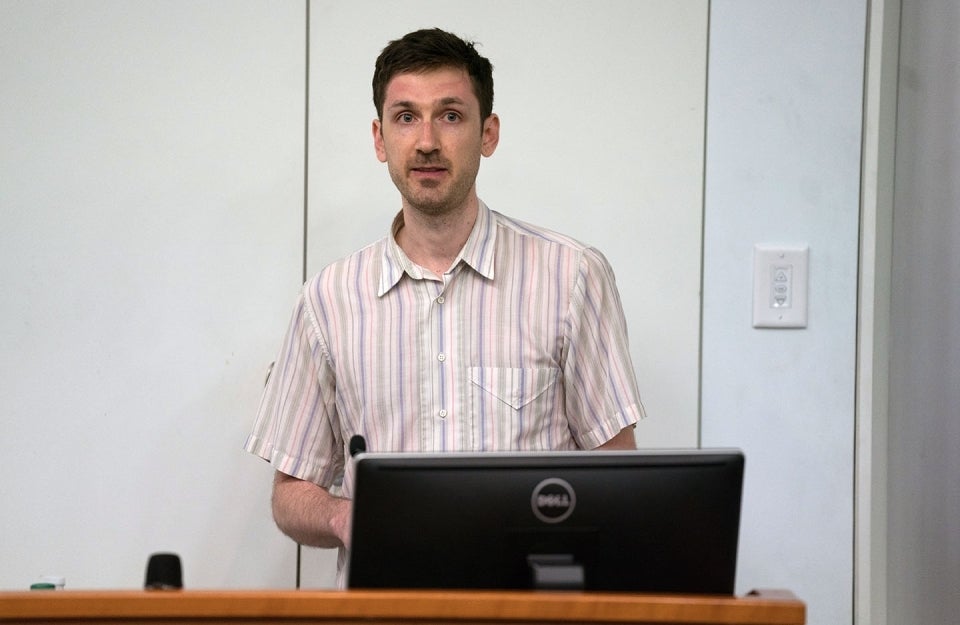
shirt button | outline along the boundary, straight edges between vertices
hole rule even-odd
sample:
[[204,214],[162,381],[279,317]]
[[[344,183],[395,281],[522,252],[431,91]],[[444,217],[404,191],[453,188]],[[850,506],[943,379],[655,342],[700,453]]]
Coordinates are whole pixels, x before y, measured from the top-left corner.
[[448,413],[446,409],[441,409],[438,414],[440,418],[446,418]]
[[445,302],[445,298],[442,296],[438,296],[440,297],[437,297],[436,301],[438,304],[442,304]]
[[437,357],[440,362],[444,362],[446,359],[446,355],[443,353],[439,353]]

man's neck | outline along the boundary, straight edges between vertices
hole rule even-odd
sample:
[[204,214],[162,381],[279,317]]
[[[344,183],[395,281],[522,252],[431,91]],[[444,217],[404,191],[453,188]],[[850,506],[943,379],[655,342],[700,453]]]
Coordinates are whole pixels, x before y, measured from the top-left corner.
[[427,214],[405,204],[403,208],[404,225],[396,234],[397,243],[407,256],[415,263],[441,276],[449,269],[467,241],[476,221],[479,208],[479,200],[475,197],[461,208],[438,215]]

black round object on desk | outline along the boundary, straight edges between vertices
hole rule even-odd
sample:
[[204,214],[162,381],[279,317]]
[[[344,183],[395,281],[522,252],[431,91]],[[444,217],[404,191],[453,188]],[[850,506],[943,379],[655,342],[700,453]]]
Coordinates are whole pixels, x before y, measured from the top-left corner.
[[150,556],[147,565],[145,580],[145,589],[152,590],[166,590],[179,589],[183,588],[181,560],[177,554],[169,553],[157,553]]

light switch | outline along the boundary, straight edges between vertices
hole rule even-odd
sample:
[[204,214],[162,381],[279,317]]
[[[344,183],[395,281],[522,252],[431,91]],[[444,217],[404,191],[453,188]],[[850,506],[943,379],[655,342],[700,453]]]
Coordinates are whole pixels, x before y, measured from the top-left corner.
[[753,328],[807,328],[807,306],[808,246],[777,247],[764,245],[755,245],[754,253]]

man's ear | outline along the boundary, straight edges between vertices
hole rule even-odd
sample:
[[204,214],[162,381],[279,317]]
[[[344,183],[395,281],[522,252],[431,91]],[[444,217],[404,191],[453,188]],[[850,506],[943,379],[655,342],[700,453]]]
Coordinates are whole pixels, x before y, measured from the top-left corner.
[[499,142],[500,122],[498,115],[492,113],[484,122],[482,130],[482,137],[481,154],[485,157],[490,157],[494,152]]
[[379,119],[374,119],[372,123],[372,132],[376,154],[379,161],[385,163],[387,160],[382,131],[382,125]]

